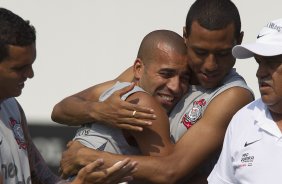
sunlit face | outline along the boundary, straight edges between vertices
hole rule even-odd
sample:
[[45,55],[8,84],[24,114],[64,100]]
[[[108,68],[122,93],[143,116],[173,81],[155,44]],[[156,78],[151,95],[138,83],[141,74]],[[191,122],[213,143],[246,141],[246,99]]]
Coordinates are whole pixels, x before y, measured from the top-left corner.
[[262,100],[273,112],[277,112],[282,113],[282,55],[269,57],[264,57],[256,55],[255,58],[258,64],[258,69],[256,75],[258,79],[259,87],[260,92]]
[[218,30],[210,30],[206,29],[199,25],[197,21],[193,21],[191,29],[191,33],[187,35],[184,31],[184,36],[185,42],[187,46],[189,59],[189,64],[193,72],[195,78],[194,84],[199,84],[203,87],[208,88],[213,88],[219,86],[224,78],[231,70],[235,63],[235,59],[232,55],[232,47],[236,44],[240,44],[241,40],[236,41],[234,34],[235,29],[233,24],[228,25],[226,28]]
[[33,62],[35,61],[36,55],[36,51],[35,44],[31,44],[33,45],[22,47],[9,45],[9,57],[5,58],[4,60],[0,62],[0,100],[4,100],[4,99],[12,97],[16,97],[20,95],[24,87],[24,83],[27,79],[28,78],[32,78],[34,75],[32,67]]
[[169,113],[174,106],[187,91],[188,89],[190,74],[188,69],[187,56],[178,54],[172,49],[168,46],[160,44],[158,50],[155,55],[154,60],[147,62],[149,64],[145,64],[140,60],[135,62],[135,67],[139,63],[141,67],[139,68],[138,72],[135,72],[135,77],[138,78],[138,85],[155,97],[166,110]]

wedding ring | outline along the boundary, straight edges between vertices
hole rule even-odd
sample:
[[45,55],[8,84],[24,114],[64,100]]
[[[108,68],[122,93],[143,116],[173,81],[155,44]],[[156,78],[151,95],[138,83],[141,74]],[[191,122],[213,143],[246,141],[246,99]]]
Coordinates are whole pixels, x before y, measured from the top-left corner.
[[134,117],[136,113],[136,110],[134,110],[132,114],[132,117]]

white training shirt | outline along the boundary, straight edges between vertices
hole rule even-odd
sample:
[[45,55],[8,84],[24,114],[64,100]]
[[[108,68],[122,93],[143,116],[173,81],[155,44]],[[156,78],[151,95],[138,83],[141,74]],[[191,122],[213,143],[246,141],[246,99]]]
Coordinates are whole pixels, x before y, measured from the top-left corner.
[[3,178],[4,184],[31,184],[31,176],[27,150],[27,142],[24,135],[22,128],[21,119],[21,114],[15,98],[10,98],[5,100],[1,103],[0,116],[0,162],[1,168],[0,172]]
[[236,113],[228,127],[225,137],[223,148],[219,159],[208,179],[210,184],[229,184],[233,183],[248,184],[281,184],[282,182],[281,176],[282,166],[282,134],[276,123],[272,119],[271,115],[266,106],[261,99],[259,99],[249,104]]

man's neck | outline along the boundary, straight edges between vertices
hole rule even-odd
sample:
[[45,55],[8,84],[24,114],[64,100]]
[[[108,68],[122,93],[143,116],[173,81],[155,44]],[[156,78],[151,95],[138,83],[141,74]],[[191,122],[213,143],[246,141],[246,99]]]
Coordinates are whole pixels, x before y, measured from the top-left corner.
[[274,122],[276,122],[276,123],[282,133],[282,112],[277,112],[279,113],[275,112],[274,112],[270,110],[271,115]]
[[193,73],[192,72],[190,83],[190,85],[199,85],[200,84],[195,74]]

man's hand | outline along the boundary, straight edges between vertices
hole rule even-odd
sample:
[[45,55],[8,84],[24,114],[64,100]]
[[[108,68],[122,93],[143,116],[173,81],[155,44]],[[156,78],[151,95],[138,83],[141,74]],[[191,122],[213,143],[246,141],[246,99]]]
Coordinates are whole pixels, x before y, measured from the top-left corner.
[[149,120],[153,120],[157,118],[154,114],[154,110],[150,108],[144,107],[138,105],[133,102],[131,103],[121,100],[121,96],[133,89],[134,85],[134,83],[133,83],[129,86],[121,89],[112,94],[112,95],[99,105],[99,112],[97,109],[96,114],[98,113],[99,120],[119,128],[124,129],[139,131],[143,130],[142,126],[146,126],[151,125],[152,122]]
[[59,173],[61,173],[61,177],[65,179],[70,176],[72,175],[76,175],[79,171],[83,165],[81,165],[77,159],[77,154],[80,149],[86,147],[77,141],[70,141],[67,145],[67,150],[65,150],[62,154],[62,158],[60,164]]
[[75,179],[72,183],[73,184],[115,184],[117,183],[130,181],[133,179],[131,175],[132,174],[136,171],[136,167],[137,163],[136,162],[130,163],[130,160],[128,159],[123,160],[118,162],[111,167],[110,167],[106,169],[100,169],[103,164],[103,160],[101,159],[97,159],[97,160],[87,165],[81,169]]

